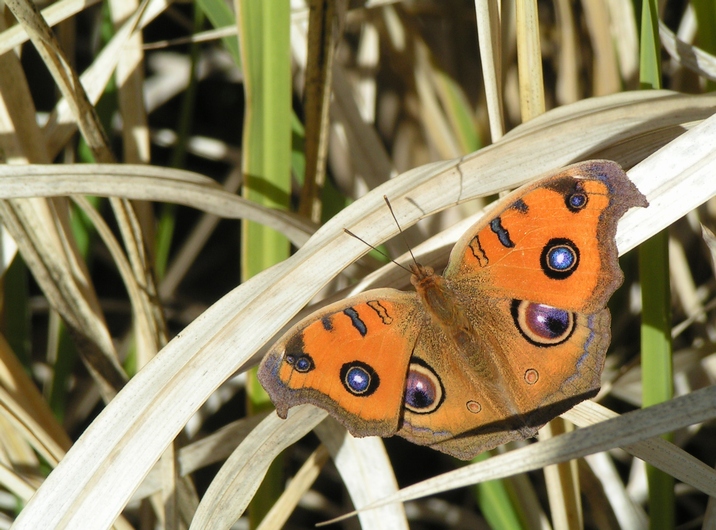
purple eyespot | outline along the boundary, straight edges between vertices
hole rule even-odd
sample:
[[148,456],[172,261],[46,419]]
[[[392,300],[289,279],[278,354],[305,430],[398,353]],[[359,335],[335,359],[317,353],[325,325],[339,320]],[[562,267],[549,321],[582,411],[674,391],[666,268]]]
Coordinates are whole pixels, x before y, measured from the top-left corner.
[[525,301],[513,300],[512,307],[512,313],[515,324],[523,336],[531,343],[540,346],[552,346],[562,343],[570,337],[575,327],[574,313],[547,305]]
[[444,392],[441,381],[437,375],[427,364],[420,360],[416,359],[410,365],[406,382],[404,402],[407,409],[412,412],[420,414],[425,414],[435,411],[440,405],[444,398]]

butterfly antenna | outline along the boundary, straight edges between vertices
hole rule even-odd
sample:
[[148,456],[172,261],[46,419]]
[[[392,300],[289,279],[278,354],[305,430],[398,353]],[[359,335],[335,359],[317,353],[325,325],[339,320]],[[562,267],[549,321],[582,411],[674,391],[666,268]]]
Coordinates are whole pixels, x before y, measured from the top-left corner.
[[367,246],[376,251],[383,256],[399,267],[403,269],[409,273],[412,274],[411,270],[399,263],[394,260],[384,252],[378,248],[363,239],[349,230],[350,229],[344,228],[344,232],[362,242]]
[[420,266],[416,259],[401,227],[394,212],[391,204],[387,196],[384,195],[383,197],[397,226],[399,230],[400,234],[409,253],[412,259],[416,266]]

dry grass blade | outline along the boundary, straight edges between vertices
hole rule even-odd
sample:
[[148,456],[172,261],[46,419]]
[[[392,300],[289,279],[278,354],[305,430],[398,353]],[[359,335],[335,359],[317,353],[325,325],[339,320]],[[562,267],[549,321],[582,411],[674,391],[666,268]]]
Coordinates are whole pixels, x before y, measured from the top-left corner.
[[527,122],[537,116],[542,115],[545,111],[544,86],[542,68],[542,57],[538,26],[537,0],[517,0],[515,4],[517,39],[517,45],[519,78],[520,108],[523,122]]
[[297,246],[302,246],[315,230],[315,225],[289,213],[269,209],[248,201],[222,189],[212,180],[192,172],[167,168],[126,164],[67,164],[61,166],[51,165],[0,166],[0,198],[43,197],[74,195],[119,196],[130,199],[181,204],[226,218],[242,218],[258,222],[282,232]]
[[[13,237],[22,251],[24,258],[54,309],[60,313],[80,346],[82,358],[99,387],[105,401],[110,401],[126,381],[126,376],[118,362],[111,337],[105,323],[101,309],[82,262],[77,260],[76,249],[70,244],[71,240],[65,234],[69,224],[61,222],[68,217],[60,202],[50,203],[38,199],[5,201],[0,204],[0,217],[8,231]],[[53,210],[52,205],[60,207]]]
[[[369,507],[373,509],[395,502],[404,502],[432,494],[484,481],[497,479],[542,468],[553,463],[566,461],[647,439],[669,431],[716,417],[716,387],[710,387],[656,406],[631,412],[590,427],[518,449],[402,489],[399,493]],[[716,471],[712,470],[711,479],[706,481],[698,481],[688,476],[691,485],[712,496],[716,495]]]
[[[653,438],[621,447],[626,451],[679,479],[699,483],[707,483],[714,479],[714,470],[676,446],[660,438]],[[586,427],[618,416],[617,414],[591,401],[586,401],[564,414],[564,417],[581,427]]]
[[[122,56],[121,52],[133,33],[138,29],[149,23],[168,7],[168,0],[150,0],[145,9],[139,9],[127,20],[97,56],[91,66],[87,68],[79,78],[90,102],[96,104],[106,87],[117,67],[118,62]],[[55,157],[65,146],[77,129],[77,123],[67,98],[63,97],[56,105],[43,130],[47,148],[51,158]]]
[[[42,11],[42,16],[51,27],[71,17],[86,8],[98,2],[100,0],[62,0],[52,4]],[[29,37],[27,33],[21,25],[17,25],[7,29],[0,34],[0,56],[27,41]]]
[[[641,211],[633,210],[625,216],[623,224],[631,226],[630,230],[619,230],[618,237],[622,237],[620,251],[625,252],[644,240],[640,236],[647,232],[653,234],[663,229],[716,194],[716,186],[712,177],[716,168],[716,115],[714,115],[636,166],[629,172],[629,176],[634,180],[650,202],[649,208]],[[646,211],[651,212],[645,216]]]
[[[97,161],[106,163],[113,162],[114,158],[94,107],[90,102],[79,78],[64,53],[52,31],[33,4],[24,0],[12,0],[6,3],[16,17],[25,27],[35,47],[50,71],[56,83],[69,105],[78,127]],[[166,342],[166,333],[160,309],[157,305],[156,290],[153,277],[146,253],[141,228],[132,204],[124,198],[109,198],[121,232],[136,281],[145,287],[139,293],[144,309],[139,315],[147,317],[139,328],[140,336],[139,344],[147,348],[151,345],[155,351]],[[137,16],[144,11],[142,7]]]
[[257,528],[257,530],[268,530],[276,528],[283,528],[292,512],[305,492],[309,489],[319,475],[319,473],[330,457],[328,451],[324,445],[320,445],[309,457],[298,472],[294,475],[284,491]]
[[22,431],[26,434],[25,439],[50,465],[54,466],[63,458],[71,443],[67,435],[52,415],[45,402],[27,375],[11,350],[4,337],[0,337],[0,402],[4,414],[10,422],[17,426],[16,431]]
[[17,19],[25,28],[43,61],[50,71],[58,87],[68,102],[79,128],[97,160],[101,162],[110,162],[114,160],[109,148],[107,139],[101,126],[94,107],[90,102],[75,71],[66,57],[54,34],[33,3],[26,0],[10,0],[5,3]]
[[489,119],[492,142],[496,142],[503,136],[505,127],[503,112],[502,91],[502,76],[501,59],[502,55],[501,34],[496,28],[500,28],[499,9],[497,0],[475,0],[477,29],[485,89],[485,94]]
[[10,492],[26,503],[36,491],[36,487],[28,483],[25,478],[19,475],[13,470],[0,463],[0,484]]
[[[150,148],[149,131],[143,93],[144,79],[143,63],[144,57],[142,47],[143,41],[141,32],[134,32],[122,48],[117,65],[116,74],[118,89],[118,101],[123,124],[122,130],[123,148],[125,156],[124,161],[130,163],[150,163]],[[121,31],[123,24],[134,15],[142,13],[145,9],[140,9],[138,0],[111,0],[109,11],[116,29]]]
[[700,76],[712,81],[716,81],[716,57],[706,52],[695,46],[690,45],[680,40],[664,23],[660,21],[659,26],[659,32],[661,41],[665,49],[673,59],[683,66],[695,72]]
[[561,34],[562,44],[559,51],[559,68],[560,76],[558,76],[555,96],[560,104],[568,104],[579,100],[579,54],[575,53],[577,48],[577,37],[573,14],[572,4],[567,0],[559,0],[555,3],[557,20]]
[[589,0],[582,3],[585,13],[585,19],[590,27],[589,35],[594,49],[594,94],[598,96],[617,92],[621,87],[622,82],[619,73],[614,44],[610,30],[610,23],[607,2]]
[[265,418],[226,461],[205,494],[193,519],[190,529],[199,529],[210,528],[218,530],[229,529],[243,513],[254,494],[272,461],[281,451],[305,435],[326,417],[326,413],[310,406],[302,406],[294,409],[285,421],[280,419],[274,414]]
[[[13,200],[0,203],[0,215],[7,230],[13,237],[54,308],[65,318],[71,330],[78,338],[83,359],[98,382],[103,397],[108,401],[123,385],[126,378],[116,359],[113,345],[86,271],[69,235],[67,203],[65,199],[43,200],[34,198],[29,200]],[[2,150],[8,161],[18,163],[50,161],[35,119],[35,109],[18,60],[13,53],[2,56],[2,64],[5,75],[1,76],[2,90],[2,106],[9,111],[2,114],[3,118]]]
[[[187,476],[198,469],[223,460],[230,456],[237,446],[268,414],[254,415],[238,421],[224,427],[211,435],[183,447],[178,451],[178,462],[181,476]],[[155,466],[132,496],[132,502],[148,497],[161,489],[161,470]]]
[[[381,439],[373,437],[357,439],[353,437],[334,419],[329,417],[315,428],[316,433],[329,450],[354,505],[358,509],[397,492],[397,482]],[[402,505],[396,504],[377,510],[359,514],[362,527],[388,530],[408,528],[406,516]]]
[[[155,306],[148,303],[145,287],[140,284],[133,273],[132,268],[122,250],[121,246],[114,236],[110,228],[101,216],[83,196],[74,196],[74,201],[91,221],[110,253],[127,290],[135,318],[135,329],[138,335],[138,343],[150,348],[156,345],[152,338],[160,336],[160,331],[151,323],[155,323]],[[156,354],[156,349],[152,352]]]

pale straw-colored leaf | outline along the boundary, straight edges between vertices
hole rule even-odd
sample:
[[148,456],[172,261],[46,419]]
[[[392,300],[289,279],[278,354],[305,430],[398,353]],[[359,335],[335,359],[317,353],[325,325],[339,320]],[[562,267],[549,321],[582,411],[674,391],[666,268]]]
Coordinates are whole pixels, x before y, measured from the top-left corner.
[[[99,0],[59,0],[41,11],[43,17],[51,27],[73,16],[86,8],[98,3]],[[30,38],[22,25],[14,25],[0,33],[0,55],[3,55],[12,49],[25,43]]]
[[502,96],[502,50],[501,35],[500,8],[497,0],[475,0],[477,31],[481,64],[484,82],[486,103],[489,119],[491,139],[493,143],[501,138],[505,130]]
[[[188,235],[175,252],[159,285],[159,295],[161,299],[166,300],[172,295],[191,267],[195,262],[220,220],[218,216],[204,213],[194,225]],[[240,163],[235,165],[222,185],[225,191],[233,196],[238,197],[237,193],[243,180],[243,175]],[[309,232],[304,232],[304,236],[300,240],[287,236],[295,246],[300,246],[307,235],[313,232],[312,228]],[[292,232],[292,225],[284,223],[279,233]],[[251,200],[250,205],[255,205],[261,209],[265,207]],[[267,209],[266,214],[279,211]]]
[[24,502],[27,502],[32,496],[36,490],[35,486],[29,483],[26,478],[21,476],[12,469],[0,463],[0,484],[8,491],[16,496]]
[[[114,157],[99,118],[78,76],[46,21],[42,17],[34,4],[27,0],[10,0],[5,3],[18,20],[24,26],[41,58],[49,70],[55,82],[68,104],[78,128],[97,161],[107,163],[113,162]],[[136,281],[144,287],[139,293],[144,310],[135,314],[147,318],[135,328],[139,334],[138,343],[144,351],[151,349],[153,353],[166,342],[165,324],[156,296],[156,290],[142,230],[132,203],[123,198],[110,197],[110,201]],[[138,9],[134,18],[137,20],[149,1],[144,0],[142,8]],[[110,359],[109,367],[114,367]],[[114,384],[115,391],[119,384]]]
[[536,0],[516,0],[515,6],[517,45],[517,54],[519,77],[520,110],[523,123],[541,115],[545,112],[544,83],[542,68],[542,57],[539,32],[539,26]]
[[108,250],[126,288],[134,316],[135,329],[137,333],[147,337],[156,336],[156,330],[148,324],[154,320],[153,307],[147,303],[144,287],[138,283],[121,245],[114,236],[113,232],[100,214],[85,197],[77,195],[73,197],[74,201],[87,217],[92,224]]
[[[523,447],[424,481],[402,489],[398,494],[384,499],[370,508],[375,508],[399,501],[403,502],[487,480],[497,479],[542,468],[547,465],[579,458],[589,454],[631,444],[657,436],[662,433],[716,417],[716,385],[657,405],[631,412],[586,428]],[[716,471],[703,464],[704,471],[709,470],[708,476],[705,472],[696,477],[690,476],[684,477],[687,483],[712,496],[716,495]]]
[[[703,463],[676,446],[660,438],[654,438],[644,440],[634,444],[622,446],[624,450],[666,472],[677,478],[701,482],[707,482],[714,479],[714,471]],[[562,415],[580,427],[587,427],[609,419],[619,417],[616,413],[591,401],[586,401]]]
[[[3,202],[0,206],[5,231],[11,235],[22,253],[26,262],[54,308],[65,318],[71,330],[83,338],[81,352],[105,399],[109,400],[124,383],[125,377],[115,358],[114,348],[85,269],[67,233],[69,229],[67,201],[62,198],[46,200],[31,198],[27,200],[12,200]],[[51,161],[35,119],[35,109],[25,77],[17,58],[13,53],[6,53],[0,60],[5,75],[0,76],[2,100],[0,104],[6,112],[0,112],[0,148],[9,161],[15,164]]]
[[7,342],[4,337],[0,336],[0,388],[5,392],[1,401],[3,407],[12,418],[12,422],[18,421],[28,428],[27,433],[31,436],[25,440],[53,466],[60,461],[71,445],[68,435],[54,417],[47,404],[26,372]]
[[[149,131],[143,95],[144,77],[143,63],[144,57],[142,46],[143,41],[141,32],[134,32],[121,49],[116,69],[116,75],[118,90],[118,102],[122,120],[122,144],[124,152],[123,162],[131,163],[149,163],[150,157]],[[121,30],[122,25],[134,14],[139,10],[140,2],[136,0],[110,0],[109,5],[109,11],[116,30]]]
[[[576,459],[555,465],[545,466],[543,470],[552,522],[556,528],[583,528],[583,515]],[[546,440],[572,431],[573,427],[561,418],[555,418],[539,430],[539,440]]]
[[309,457],[290,481],[283,492],[262,520],[256,530],[282,529],[303,495],[308,490],[318,477],[323,467],[331,456],[325,446],[321,444]]
[[584,19],[589,29],[588,33],[594,54],[592,93],[597,96],[614,93],[620,90],[622,86],[622,82],[618,67],[614,44],[610,30],[611,24],[607,4],[601,0],[585,0],[581,4],[584,10]]
[[54,34],[33,3],[26,0],[8,0],[5,4],[12,12],[19,23],[23,25],[37,51],[50,72],[57,86],[68,102],[71,111],[85,140],[99,162],[110,162],[113,158],[103,131],[95,111],[84,90],[76,73]]
[[679,64],[703,77],[712,81],[716,81],[716,57],[695,46],[689,44],[679,39],[663,22],[659,21],[659,33],[662,45],[669,55]]
[[[102,94],[115,71],[117,63],[122,55],[121,51],[133,33],[150,22],[166,9],[170,2],[166,0],[150,0],[145,9],[136,11],[122,26],[97,56],[93,62],[82,74],[79,78],[89,100],[92,104],[96,104]],[[43,130],[48,151],[53,159],[70,139],[77,129],[77,125],[67,98],[63,97],[56,105],[49,117],[48,121]]]
[[420,123],[429,124],[425,129],[424,133],[427,139],[437,152],[440,159],[455,158],[463,152],[459,147],[458,141],[439,100],[436,88],[436,74],[431,65],[428,46],[418,37],[411,35],[414,39],[412,45],[415,51],[414,76],[416,90],[419,101]]
[[[333,66],[332,81],[333,98],[330,104],[330,114],[334,129],[329,148],[335,158],[350,160],[352,167],[352,174],[356,174],[372,189],[388,179],[395,173],[391,161],[375,128],[364,120],[344,67],[336,62]],[[292,18],[291,40],[292,56],[299,67],[305,71],[307,59],[307,33],[308,19],[294,14]],[[335,176],[340,182],[343,177],[347,178],[347,172],[340,172]],[[353,186],[343,182],[345,189],[352,189]]]
[[624,2],[620,0],[607,0],[610,21],[609,28],[612,43],[616,50],[621,77],[628,89],[633,89],[638,87],[639,53],[639,38],[637,32],[637,23],[634,6],[631,2]]
[[627,492],[622,478],[616,468],[614,461],[608,453],[597,453],[585,456],[585,461],[601,484],[603,493],[621,529],[646,530],[648,526],[648,518],[643,508],[631,499]]
[[694,321],[704,322],[704,308],[700,297],[698,293],[697,286],[691,270],[688,257],[682,241],[674,237],[669,237],[669,274],[671,281],[671,287],[675,301],[683,310],[689,320]]
[[561,105],[575,102],[579,99],[580,89],[580,78],[579,74],[580,56],[578,52],[577,33],[575,26],[575,15],[573,9],[574,4],[566,0],[558,0],[555,4],[556,21],[560,32],[560,44],[557,51],[558,55],[557,79],[555,90],[556,101]]
[[182,204],[225,218],[242,218],[258,222],[282,232],[297,246],[301,246],[315,230],[315,226],[291,214],[269,209],[250,202],[220,188],[214,180],[192,172],[156,166],[121,164],[66,164],[52,165],[0,166],[0,198],[45,197],[72,195],[120,196],[125,198]]
[[203,497],[191,525],[190,530],[211,528],[215,530],[229,529],[245,510],[274,458],[284,449],[305,435],[326,417],[326,413],[312,406],[304,405],[293,409],[286,420],[281,420],[274,414],[268,416],[247,437],[227,460],[216,475]]
[[[178,453],[178,462],[181,476],[186,476],[199,469],[223,460],[230,456],[237,446],[269,413],[263,413],[250,416],[234,422],[201,439],[191,443],[181,448]],[[160,490],[161,486],[161,470],[155,466],[132,496],[132,502],[142,499]]]
[[[381,439],[374,437],[354,438],[334,419],[330,417],[315,428],[316,433],[329,450],[354,505],[358,509],[395,493],[398,489],[397,482]],[[401,504],[396,504],[359,514],[362,527],[388,530],[408,528],[405,512]]]

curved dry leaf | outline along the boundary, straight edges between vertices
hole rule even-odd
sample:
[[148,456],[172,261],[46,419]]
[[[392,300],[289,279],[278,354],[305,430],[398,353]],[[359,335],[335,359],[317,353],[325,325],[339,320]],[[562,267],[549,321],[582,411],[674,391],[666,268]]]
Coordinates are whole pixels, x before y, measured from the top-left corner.
[[28,483],[25,478],[16,473],[14,470],[0,463],[0,484],[11,493],[16,496],[24,502],[28,501],[36,491],[34,486]]
[[[178,452],[178,459],[179,473],[183,478],[196,470],[226,459],[235,450],[237,446],[269,413],[263,413],[250,416],[228,424],[210,435],[180,448]],[[161,470],[156,465],[142,482],[138,489],[133,493],[131,501],[137,501],[143,499],[160,490],[162,486],[161,481]]]
[[[384,499],[369,508],[377,508],[395,502],[404,502],[437,493],[485,481],[498,479],[542,468],[546,466],[582,457],[586,455],[636,443],[676,429],[716,417],[716,385],[645,409],[637,410],[609,420],[553,438],[523,447],[427,480],[402,489],[398,494]],[[711,496],[716,496],[716,471],[703,464],[708,473],[702,473],[699,477],[687,476],[687,483]]]
[[331,456],[325,446],[321,444],[309,457],[304,463],[299,470],[291,479],[284,490],[256,529],[265,530],[276,528],[283,528],[304,494],[308,491],[318,477],[323,467]]
[[[139,10],[127,20],[97,56],[94,61],[82,74],[79,78],[90,102],[95,105],[102,94],[115,71],[122,54],[120,52],[131,36],[133,32],[144,27],[166,9],[171,2],[167,0],[150,0],[145,9]],[[46,125],[43,130],[50,158],[54,158],[67,143],[76,130],[77,124],[73,116],[67,99],[62,98],[56,105],[50,116]]]
[[673,59],[684,67],[711,81],[716,81],[716,57],[695,46],[689,44],[681,40],[661,21],[659,21],[659,33],[661,42],[667,52]]
[[275,414],[268,415],[247,437],[225,462],[202,498],[189,530],[210,528],[217,530],[230,529],[245,510],[259,486],[271,463],[281,451],[308,433],[326,417],[325,412],[310,406],[300,406],[293,409],[286,420],[282,420]]
[[[714,479],[714,470],[673,444],[659,438],[651,438],[633,444],[622,446],[625,451],[649,463],[674,477],[686,482],[690,481],[707,482]],[[612,418],[619,417],[616,413],[591,401],[585,401],[562,416],[580,427],[587,427]]]
[[[73,16],[88,7],[98,2],[100,0],[61,0],[43,9],[41,13],[47,22],[49,26],[53,26]],[[21,25],[15,25],[0,33],[0,56],[29,40],[29,36]]]
[[[376,437],[354,438],[334,419],[329,417],[316,427],[315,432],[330,452],[336,466],[356,508],[368,505],[378,500],[394,494],[398,489],[396,479],[382,440]],[[408,527],[406,515],[402,504],[394,504],[359,514],[361,528],[396,530]]]
[[164,331],[159,324],[161,318],[157,300],[150,300],[147,285],[140,284],[133,272],[132,268],[123,251],[122,247],[103,218],[84,196],[74,196],[73,200],[88,218],[92,224],[108,250],[124,284],[126,289],[134,317],[135,338],[138,350],[152,356],[156,353],[159,337],[165,337]]
[[219,187],[214,180],[189,171],[154,166],[123,164],[66,164],[62,165],[42,165],[0,166],[0,198],[45,197],[72,195],[118,196],[122,198],[181,204],[226,218],[241,218],[266,225],[284,234],[295,245],[302,246],[316,229],[315,225],[293,214],[270,209],[244,199]]
[[595,453],[584,458],[591,471],[601,484],[601,489],[606,500],[618,523],[618,527],[636,530],[647,530],[649,526],[646,512],[628,493],[622,478],[616,468],[614,459],[607,453]]
[[501,28],[499,4],[494,0],[476,0],[475,5],[477,30],[481,63],[484,81],[486,104],[489,120],[491,137],[493,143],[497,141],[503,136],[505,127],[503,110],[502,91],[502,55],[501,32],[493,28]]

